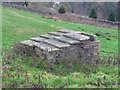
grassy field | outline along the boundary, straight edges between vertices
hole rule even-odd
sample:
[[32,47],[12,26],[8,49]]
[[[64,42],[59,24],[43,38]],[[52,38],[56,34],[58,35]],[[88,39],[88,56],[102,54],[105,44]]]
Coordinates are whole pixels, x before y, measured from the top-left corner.
[[[42,85],[47,88],[51,87],[51,88],[55,87],[74,88],[84,88],[82,87],[91,88],[99,88],[97,87],[104,88],[106,87],[111,88],[116,88],[119,86],[117,85],[118,79],[118,69],[117,65],[109,64],[108,66],[108,63],[104,66],[100,66],[99,68],[92,68],[92,71],[87,70],[84,66],[76,64],[71,64],[70,68],[65,65],[67,64],[60,64],[55,66],[55,68],[48,72],[45,68],[46,65],[45,62],[35,58],[29,57],[25,59],[13,58],[11,57],[3,61],[8,68],[8,69],[3,72],[3,86],[8,87],[36,87],[40,85]],[[14,42],[19,41],[30,39],[32,37],[36,37],[42,35],[40,34],[45,34],[51,31],[56,31],[60,29],[71,29],[77,31],[81,31],[97,35],[101,43],[101,56],[102,60],[107,60],[104,62],[107,62],[110,60],[106,57],[109,57],[113,55],[118,52],[118,32],[119,31],[110,29],[102,28],[86,25],[74,23],[61,21],[60,20],[58,21],[50,19],[43,18],[42,16],[23,11],[9,8],[3,7],[2,18],[3,19],[2,24],[2,48],[3,50],[2,55],[7,57],[7,55],[9,51],[13,46]],[[115,61],[116,59],[112,60]],[[104,58],[102,57],[105,56]]]

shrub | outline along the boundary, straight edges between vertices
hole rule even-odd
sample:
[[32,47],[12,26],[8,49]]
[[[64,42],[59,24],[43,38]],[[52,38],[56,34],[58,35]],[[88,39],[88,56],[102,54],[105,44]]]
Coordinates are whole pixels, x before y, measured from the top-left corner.
[[115,22],[115,16],[113,12],[109,15],[108,20],[108,21],[112,21]]
[[93,8],[91,11],[90,16],[89,17],[97,19],[95,18],[97,18],[96,9]]
[[71,10],[71,13],[74,13],[73,7]]
[[62,14],[66,13],[66,7],[62,5],[59,7],[59,8],[58,12]]
[[24,6],[28,6],[30,4],[28,2],[24,2],[23,5]]

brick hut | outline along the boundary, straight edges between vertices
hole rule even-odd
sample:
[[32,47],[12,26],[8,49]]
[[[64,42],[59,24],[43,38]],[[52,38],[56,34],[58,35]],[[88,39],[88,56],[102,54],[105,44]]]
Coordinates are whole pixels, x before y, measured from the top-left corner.
[[92,63],[96,63],[97,60],[99,60],[99,55],[100,41],[96,40],[96,36],[94,35],[88,34],[83,32],[68,30],[60,30],[56,32],[49,32],[48,34],[42,35],[41,35],[38,37],[31,38],[30,40],[22,41],[20,43],[16,44],[17,49],[14,49],[15,52],[20,54],[23,55],[31,56],[35,55],[39,57],[43,60],[45,60],[50,63],[53,64],[55,64],[57,62],[66,61],[81,62],[87,62],[88,64],[92,62]]

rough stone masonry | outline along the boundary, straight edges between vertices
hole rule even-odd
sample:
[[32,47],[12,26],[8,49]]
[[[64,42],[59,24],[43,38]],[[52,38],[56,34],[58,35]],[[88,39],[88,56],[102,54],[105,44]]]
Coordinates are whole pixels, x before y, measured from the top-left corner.
[[97,60],[99,60],[99,55],[100,49],[99,51],[100,45],[100,41],[96,39],[96,36],[94,35],[88,34],[83,32],[68,30],[60,30],[56,32],[49,32],[48,34],[42,35],[41,35],[38,37],[31,38],[30,40],[22,41],[16,45],[17,49],[14,49],[15,52],[20,54],[23,55],[31,56],[36,55],[42,59],[42,60],[46,60],[49,63],[53,64],[58,63],[62,61],[66,61],[81,62],[85,62],[89,64],[90,63],[96,63]]

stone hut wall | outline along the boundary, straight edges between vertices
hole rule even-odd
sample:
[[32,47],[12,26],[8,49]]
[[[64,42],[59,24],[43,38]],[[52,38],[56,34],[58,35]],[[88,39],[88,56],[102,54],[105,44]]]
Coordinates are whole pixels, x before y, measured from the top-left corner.
[[75,62],[85,62],[89,64],[93,64],[96,63],[97,60],[99,60],[100,44],[100,40],[99,42],[96,38],[96,36],[82,32],[75,31],[69,30],[60,30],[57,32],[51,32],[47,34],[43,35],[39,36],[41,37],[30,38],[32,39],[25,41],[21,41],[17,46],[16,44],[17,49],[16,52],[22,54],[20,55],[34,56],[34,55],[39,57],[43,60],[45,60],[49,63],[53,64],[66,61]]

